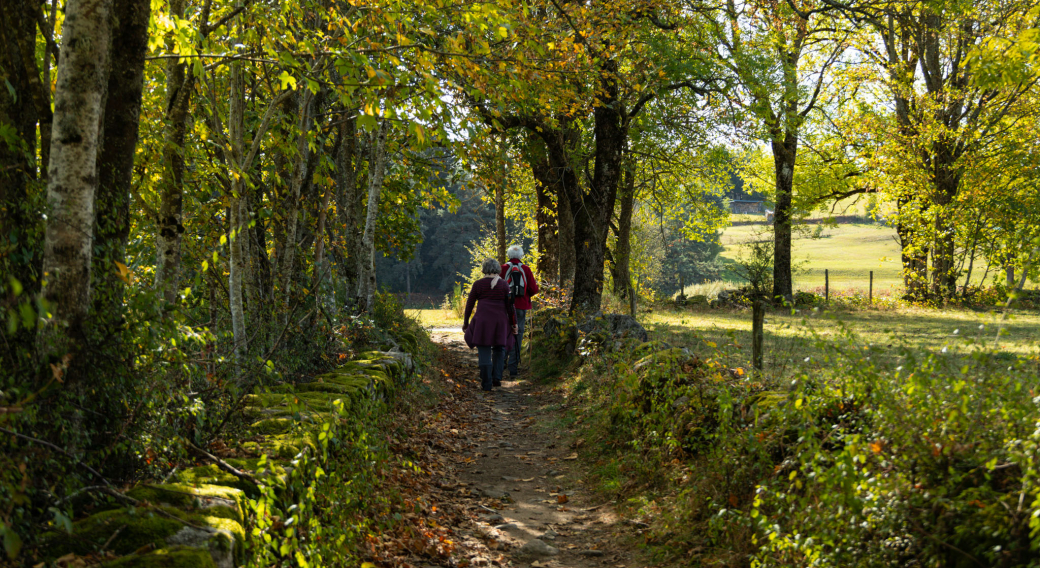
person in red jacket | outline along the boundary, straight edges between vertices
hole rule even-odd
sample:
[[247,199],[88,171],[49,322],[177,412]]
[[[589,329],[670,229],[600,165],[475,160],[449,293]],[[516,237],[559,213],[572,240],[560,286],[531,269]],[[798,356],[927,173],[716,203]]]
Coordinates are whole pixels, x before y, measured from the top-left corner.
[[[539,292],[538,284],[530,268],[521,262],[524,252],[521,246],[513,245],[507,249],[508,262],[502,266],[500,275],[512,288],[516,288],[518,278],[523,288],[523,294],[517,294],[514,298],[514,305],[518,331],[514,348],[509,352],[507,365],[511,379],[519,374],[519,356],[523,338],[527,311],[532,309],[531,298]],[[516,277],[512,276],[515,268]]]

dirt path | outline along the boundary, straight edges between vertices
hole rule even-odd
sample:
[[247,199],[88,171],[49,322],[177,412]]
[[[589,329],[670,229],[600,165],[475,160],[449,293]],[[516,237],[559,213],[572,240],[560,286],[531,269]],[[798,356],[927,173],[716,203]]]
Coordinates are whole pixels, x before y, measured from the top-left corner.
[[634,528],[620,522],[610,505],[580,487],[581,465],[572,447],[569,432],[554,432],[560,396],[528,381],[504,381],[502,387],[487,395],[478,389],[476,352],[465,348],[460,333],[435,329],[433,339],[447,348],[442,359],[444,379],[454,386],[451,398],[441,404],[440,412],[466,417],[449,431],[453,439],[443,467],[438,485],[441,502],[449,502],[468,519],[453,529],[460,545],[455,561],[464,566],[601,567],[634,567],[632,554],[617,543],[622,535],[632,533]]

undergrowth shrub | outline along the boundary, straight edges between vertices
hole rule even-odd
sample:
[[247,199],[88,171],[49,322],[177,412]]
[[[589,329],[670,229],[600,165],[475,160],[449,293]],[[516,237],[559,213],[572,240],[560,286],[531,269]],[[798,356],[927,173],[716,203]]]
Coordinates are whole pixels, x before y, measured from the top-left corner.
[[[786,477],[761,484],[753,512],[763,537],[757,559],[762,565],[951,566],[1038,566],[1040,533],[1035,464],[1038,388],[1036,360],[1018,359],[1010,363],[990,350],[975,348],[961,355],[900,350],[901,365],[892,370],[876,363],[876,350],[851,347],[830,353],[829,372],[815,392],[804,389],[784,420],[803,424],[792,455],[797,467]],[[831,423],[820,419],[837,399],[855,399],[861,419],[850,423]]]
[[1016,358],[976,344],[935,352],[905,348],[866,347],[847,331],[843,338],[815,336],[815,354],[780,379],[725,367],[730,354],[705,342],[700,355],[653,342],[619,349],[614,344],[586,354],[574,380],[572,396],[581,397],[580,434],[595,468],[592,476],[602,490],[630,504],[630,512],[651,522],[642,539],[654,559],[728,566],[1040,566],[1040,453],[1040,386],[1036,358]]

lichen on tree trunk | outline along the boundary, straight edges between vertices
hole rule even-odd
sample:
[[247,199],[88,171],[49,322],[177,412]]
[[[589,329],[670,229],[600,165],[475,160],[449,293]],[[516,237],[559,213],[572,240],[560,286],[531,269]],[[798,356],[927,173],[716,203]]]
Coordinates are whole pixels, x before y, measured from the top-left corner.
[[362,241],[362,249],[359,257],[360,267],[359,298],[362,302],[361,311],[371,311],[374,307],[374,298],[376,287],[375,258],[375,229],[379,199],[385,174],[386,152],[386,143],[390,125],[390,121],[384,118],[376,131],[372,133],[373,140],[370,147],[368,193],[365,226]]
[[81,333],[83,321],[91,304],[92,249],[94,232],[94,204],[98,181],[98,162],[107,89],[109,52],[113,0],[69,0],[66,9],[60,65],[56,81],[51,155],[48,174],[46,234],[44,244],[44,297],[50,304],[54,319],[41,336],[56,339],[44,346],[44,354],[58,355],[65,351],[65,341]]

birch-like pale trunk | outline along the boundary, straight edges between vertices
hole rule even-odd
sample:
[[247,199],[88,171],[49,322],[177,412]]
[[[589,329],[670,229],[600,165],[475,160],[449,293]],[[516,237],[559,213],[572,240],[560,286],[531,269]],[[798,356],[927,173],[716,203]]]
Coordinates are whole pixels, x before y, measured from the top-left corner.
[[244,116],[245,96],[240,61],[231,64],[231,97],[229,107],[229,136],[231,144],[232,161],[237,167],[237,171],[232,171],[232,194],[230,200],[230,225],[228,238],[230,249],[229,284],[229,301],[235,350],[236,366],[240,366],[248,348],[243,297],[243,279],[246,260],[243,240],[247,238],[246,233],[247,223],[243,223],[243,212],[246,188],[242,152],[244,145]]
[[365,226],[362,241],[362,254],[358,256],[361,262],[360,276],[359,297],[363,302],[362,311],[370,311],[374,306],[374,298],[376,286],[376,278],[374,261],[375,255],[375,227],[378,210],[378,204],[385,173],[386,155],[386,143],[390,124],[389,120],[384,119],[381,123],[379,128],[373,135],[369,165],[368,195]]
[[[281,293],[287,302],[291,297],[291,291],[294,272],[294,264],[298,233],[299,205],[301,191],[307,181],[310,152],[308,141],[313,115],[312,111],[313,95],[309,89],[303,89],[299,107],[299,137],[297,141],[297,156],[288,201],[289,210],[287,215],[286,228],[286,239],[284,248],[285,256],[281,261],[283,283]],[[285,318],[289,318],[287,309]]]
[[[113,0],[69,0],[66,8],[59,68],[57,72],[47,193],[48,211],[44,244],[44,298],[50,302],[54,321],[43,334],[47,344],[43,346],[42,354],[60,354],[67,345],[66,341],[82,332],[82,325],[91,303],[91,268],[94,221],[94,204],[98,181],[98,162],[107,90],[109,50]],[[64,334],[59,330],[66,325],[69,329]]]

